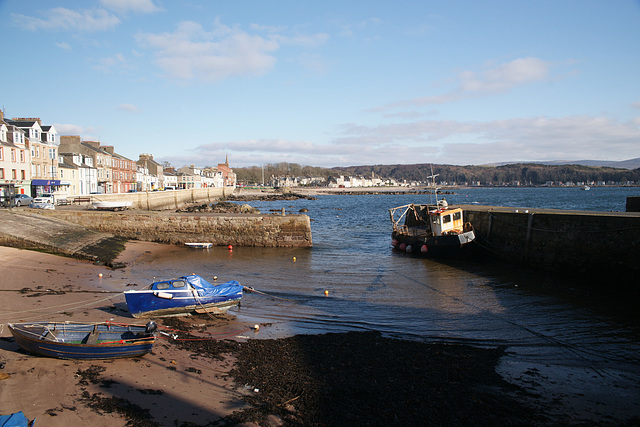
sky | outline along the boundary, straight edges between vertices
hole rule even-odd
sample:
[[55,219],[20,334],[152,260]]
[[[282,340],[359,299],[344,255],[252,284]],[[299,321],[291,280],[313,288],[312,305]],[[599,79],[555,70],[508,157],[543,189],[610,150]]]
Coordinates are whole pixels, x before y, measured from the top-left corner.
[[585,159],[615,161],[640,157],[640,0],[486,0],[482,1],[402,0],[315,0],[184,0],[0,0],[0,39],[3,45],[0,103],[6,117],[40,117],[44,125],[53,125],[60,135],[72,135],[114,146],[117,153],[136,161],[141,153],[152,153],[155,160],[177,166],[214,166],[227,160],[232,168],[284,162],[323,167],[418,163],[476,165],[493,163]]

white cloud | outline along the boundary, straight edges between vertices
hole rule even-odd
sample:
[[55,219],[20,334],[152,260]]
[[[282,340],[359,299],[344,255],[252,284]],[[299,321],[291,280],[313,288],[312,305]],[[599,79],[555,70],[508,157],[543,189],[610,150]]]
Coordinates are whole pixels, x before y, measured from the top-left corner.
[[140,111],[138,107],[132,104],[124,103],[122,104],[121,104],[116,108],[119,110],[128,112],[137,113]]
[[[184,21],[172,32],[138,34],[137,40],[141,46],[155,50],[156,64],[170,77],[185,81],[194,80],[208,82],[217,82],[233,76],[255,76],[265,74],[275,66],[277,60],[275,54],[283,44],[303,48],[312,48],[325,43],[329,36],[324,33],[288,36],[274,33],[279,30],[285,31],[284,27],[265,27],[253,25],[249,28],[255,31],[269,32],[266,36],[252,34],[237,27],[226,26],[216,21],[211,31],[207,31],[201,24],[191,21]],[[314,62],[304,62],[316,70],[324,68],[320,60],[316,57]]]
[[73,30],[85,32],[91,32],[108,30],[113,28],[120,24],[121,20],[103,9],[98,9],[86,10],[79,12],[64,8],[55,8],[46,12],[47,18],[43,19],[33,17],[19,14],[12,14],[12,20],[19,25],[30,30]]
[[68,43],[64,42],[57,42],[54,44],[62,50],[71,51],[71,47]]
[[93,68],[107,72],[116,69],[128,68],[125,58],[121,53],[117,53],[109,57],[106,57],[98,59],[96,64]]
[[101,5],[107,9],[114,10],[121,13],[125,13],[130,11],[138,13],[153,13],[161,11],[162,9],[155,5],[152,0],[100,0]]
[[372,111],[386,111],[391,109],[431,105],[440,105],[467,98],[509,91],[514,88],[545,80],[549,74],[550,64],[546,61],[536,58],[528,57],[514,60],[480,72],[468,70],[458,72],[455,78],[454,89],[446,93],[415,98],[389,104],[369,110]]
[[200,24],[193,22],[182,22],[174,33],[150,34],[142,34],[137,37],[139,42],[156,50],[156,62],[169,76],[183,80],[195,79],[210,82],[216,82],[232,76],[243,75],[260,75],[265,73],[273,67],[276,61],[275,57],[270,54],[280,48],[277,42],[258,36],[254,36],[236,28],[232,28],[218,24],[212,32],[205,31]]
[[543,80],[548,76],[549,64],[541,59],[528,57],[517,59],[512,61],[484,71],[480,73],[469,71],[464,71],[459,74],[460,88],[465,92],[502,92],[517,86],[539,81]]
[[92,132],[94,129],[88,129],[81,126],[80,125],[70,124],[54,123],[53,125],[60,136],[61,135],[81,135],[88,132]]
[[638,157],[637,145],[640,140],[640,129],[635,121],[619,122],[606,117],[570,116],[559,118],[538,117],[480,122],[438,121],[430,120],[370,127],[345,124],[342,129],[343,136],[336,138],[332,143],[336,145],[351,145],[374,152],[398,146],[403,148],[395,153],[393,163],[420,163],[421,161],[458,164],[478,164],[503,161],[526,161],[593,158],[598,159],[611,159],[611,153],[615,153],[619,160]]

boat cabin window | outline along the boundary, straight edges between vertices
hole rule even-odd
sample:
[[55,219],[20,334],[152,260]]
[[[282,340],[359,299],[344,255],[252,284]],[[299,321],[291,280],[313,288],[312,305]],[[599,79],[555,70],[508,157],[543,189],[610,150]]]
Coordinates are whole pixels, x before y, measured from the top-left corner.
[[158,290],[162,290],[169,289],[170,286],[169,283],[165,282],[161,282],[156,285],[156,287]]
[[451,215],[444,215],[443,217],[442,215],[442,220],[443,224],[445,224],[451,222]]
[[456,221],[461,220],[462,214],[461,212],[455,212],[453,215],[453,220]]
[[185,287],[185,282],[181,280],[179,280],[172,282],[173,289],[174,288],[181,288]]

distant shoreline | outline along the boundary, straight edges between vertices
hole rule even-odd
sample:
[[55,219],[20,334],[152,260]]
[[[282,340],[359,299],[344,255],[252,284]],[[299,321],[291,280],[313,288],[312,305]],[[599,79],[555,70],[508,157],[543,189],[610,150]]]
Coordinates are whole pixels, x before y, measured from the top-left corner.
[[[285,189],[276,189],[272,187],[236,187],[233,194],[235,197],[244,196],[266,196],[276,194],[294,194],[306,196],[327,195],[338,195],[342,194],[349,195],[395,194],[428,194],[433,191],[433,187],[423,186],[412,187],[402,186],[386,186],[384,187],[346,187],[342,188],[316,187],[289,187]],[[451,191],[478,188],[513,188],[517,189],[532,188],[556,188],[581,190],[581,186],[558,186],[533,185],[529,186],[438,186],[437,189],[442,193],[446,194]],[[640,185],[611,185],[597,186],[593,185],[590,189],[601,188],[635,188],[640,187]]]

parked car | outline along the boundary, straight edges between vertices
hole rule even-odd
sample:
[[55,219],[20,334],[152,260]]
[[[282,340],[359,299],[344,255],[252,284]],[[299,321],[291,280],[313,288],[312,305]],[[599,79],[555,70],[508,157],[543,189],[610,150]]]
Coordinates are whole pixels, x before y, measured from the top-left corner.
[[25,194],[17,194],[15,197],[15,206],[26,206],[30,205],[33,201],[33,198]]
[[43,193],[35,198],[34,200],[33,198],[33,203],[48,203],[53,204],[55,203],[55,199],[53,194],[47,193]]
[[55,200],[53,194],[44,193],[39,196],[33,199],[32,203],[29,205],[31,208],[46,209],[55,209]]

